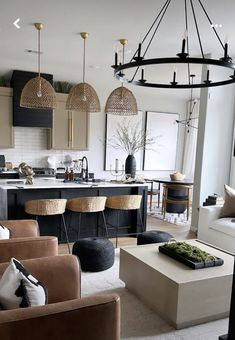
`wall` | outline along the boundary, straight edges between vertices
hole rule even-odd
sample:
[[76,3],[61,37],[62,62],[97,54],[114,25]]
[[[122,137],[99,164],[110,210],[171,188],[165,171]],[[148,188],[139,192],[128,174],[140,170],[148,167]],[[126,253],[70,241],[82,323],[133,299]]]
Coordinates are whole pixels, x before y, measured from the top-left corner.
[[[109,94],[119,83],[115,81],[115,87],[110,83],[107,89],[100,83],[95,87],[99,95],[102,107],[102,113],[91,113],[90,126],[90,149],[88,152],[64,151],[47,150],[47,130],[38,128],[29,128],[15,127],[15,149],[1,149],[0,153],[6,155],[6,161],[11,161],[14,166],[18,166],[21,161],[27,162],[32,166],[47,166],[46,160],[48,156],[55,155],[57,160],[57,166],[62,166],[65,155],[70,154],[74,160],[80,158],[84,155],[88,157],[89,163],[89,171],[95,173],[96,178],[112,178],[108,171],[104,172],[104,147],[105,123],[104,104]],[[179,97],[179,90],[167,90],[163,91],[158,89],[147,89],[131,87],[137,99],[139,109],[145,111],[149,110],[154,111],[180,113],[182,118],[185,114],[186,108],[186,102],[188,99],[188,93],[180,90],[181,95]],[[184,133],[184,128],[179,125],[178,151],[176,169],[181,171],[182,156]],[[141,174],[150,177],[163,177],[168,176],[169,172],[161,171],[153,171],[147,172],[140,171]]]
[[[198,209],[208,195],[215,193],[223,196],[224,192],[224,184],[229,183],[231,155],[232,151],[233,125],[234,127],[235,86],[233,85],[220,86],[213,88],[202,89],[201,92],[198,137],[197,146],[196,164],[195,171],[195,181],[193,197],[192,226],[197,228],[198,216],[199,212]],[[223,76],[224,70],[214,70],[213,79]],[[203,77],[205,78],[206,71],[204,68]]]

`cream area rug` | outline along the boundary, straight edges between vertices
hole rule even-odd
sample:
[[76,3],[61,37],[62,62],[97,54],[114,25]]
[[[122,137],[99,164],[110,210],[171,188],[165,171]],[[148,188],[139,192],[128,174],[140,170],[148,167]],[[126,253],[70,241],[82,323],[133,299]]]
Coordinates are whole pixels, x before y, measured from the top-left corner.
[[119,249],[117,249],[115,255],[115,263],[113,267],[103,272],[91,273],[82,273],[82,296],[100,293],[118,293],[121,299],[121,339],[136,340],[217,340],[219,335],[227,333],[228,327],[228,319],[223,319],[180,330],[176,330],[168,324],[154,312],[150,309],[125,288],[125,284],[119,279]]

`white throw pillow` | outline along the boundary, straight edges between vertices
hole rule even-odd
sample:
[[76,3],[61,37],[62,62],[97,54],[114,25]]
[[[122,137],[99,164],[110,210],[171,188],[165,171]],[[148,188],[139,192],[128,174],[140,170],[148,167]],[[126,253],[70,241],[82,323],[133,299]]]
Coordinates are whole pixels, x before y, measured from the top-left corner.
[[3,239],[9,239],[10,237],[10,230],[6,227],[4,225],[0,224],[0,240]]
[[23,266],[19,261],[14,258],[12,258],[10,263],[3,274],[0,281],[0,303],[4,309],[13,309],[21,307],[21,308],[33,306],[44,305],[47,303],[47,293],[46,289],[43,284],[31,275]]

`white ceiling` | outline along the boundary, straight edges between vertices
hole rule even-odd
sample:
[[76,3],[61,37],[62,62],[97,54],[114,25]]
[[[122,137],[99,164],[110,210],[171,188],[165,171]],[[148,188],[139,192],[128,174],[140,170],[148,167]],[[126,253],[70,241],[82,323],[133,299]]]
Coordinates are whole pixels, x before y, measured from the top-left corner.
[[[41,63],[42,72],[52,73],[55,80],[78,82],[82,80],[82,55],[83,43],[78,33],[85,30],[90,33],[87,43],[86,55],[87,67],[87,81],[95,76],[101,80],[105,77],[113,77],[113,72],[110,66],[114,61],[114,53],[120,38],[127,38],[129,42],[127,48],[127,59],[131,50],[133,54],[139,41],[145,34],[165,0],[88,0],[84,1],[76,0],[43,0],[39,1],[31,0],[0,0],[1,7],[0,14],[0,74],[9,76],[13,69],[37,71],[37,55],[24,52],[28,49],[37,50],[37,33],[33,25],[34,22],[44,22],[44,28],[41,36],[43,53]],[[180,52],[182,36],[185,26],[182,13],[183,13],[184,0],[172,0],[169,11],[156,37],[156,42],[150,55],[155,56],[170,56]],[[217,29],[223,41],[228,34],[229,46],[229,54],[235,57],[235,22],[234,18],[235,0],[202,0],[213,22],[218,24],[222,23],[224,27]],[[200,14],[198,18],[205,53],[212,53],[219,58],[223,53],[208,23],[204,20],[204,15]],[[189,41],[192,54],[199,54],[198,41],[195,36],[195,32],[191,33],[189,28]],[[16,29],[13,22],[20,17],[20,29]]]

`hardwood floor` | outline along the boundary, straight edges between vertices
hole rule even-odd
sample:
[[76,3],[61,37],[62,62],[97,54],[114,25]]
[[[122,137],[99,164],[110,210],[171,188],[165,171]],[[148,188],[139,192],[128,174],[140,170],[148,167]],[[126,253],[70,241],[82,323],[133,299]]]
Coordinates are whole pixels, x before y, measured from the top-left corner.
[[[190,230],[190,226],[188,225],[178,225],[167,222],[155,217],[149,216],[147,218],[147,225],[146,229],[149,230],[159,230],[167,232],[173,235],[174,238],[178,240],[196,238],[196,234],[191,231]],[[118,247],[124,247],[130,245],[136,245],[136,238],[132,237],[122,237],[118,239]],[[67,244],[60,244],[59,247],[59,254],[68,254],[68,249]],[[111,239],[111,240],[115,245],[115,239]],[[70,245],[72,250],[72,248],[73,242]]]

